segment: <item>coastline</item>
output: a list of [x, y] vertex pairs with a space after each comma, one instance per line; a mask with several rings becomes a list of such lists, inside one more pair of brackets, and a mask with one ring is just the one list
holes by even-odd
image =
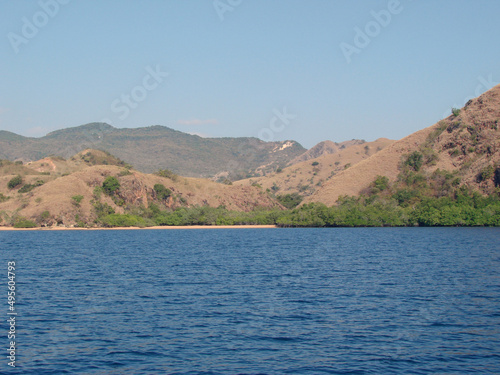
[[195, 225], [191, 226], [158, 226], [139, 228], [141, 227], [124, 227], [102, 228], [80, 228], [58, 227], [46, 227], [26, 228], [22, 228], [6, 227], [0, 226], [0, 231], [60, 231], [77, 230], [84, 231], [107, 230], [167, 230], [184, 229], [182, 230], [191, 229], [264, 229], [279, 228], [275, 225], [232, 225], [222, 226], [212, 225], [214, 226], [206, 225]]

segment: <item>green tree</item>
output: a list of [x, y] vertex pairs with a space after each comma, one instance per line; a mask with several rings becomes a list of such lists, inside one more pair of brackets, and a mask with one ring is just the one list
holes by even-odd
[[372, 194], [376, 194], [389, 188], [389, 181], [388, 177], [378, 175], [374, 181], [373, 180], [371, 191]]
[[159, 170], [156, 174], [159, 176], [171, 179], [171, 180], [176, 181], [178, 180], [178, 175], [177, 175], [170, 170], [169, 169], [165, 169], [163, 170]]
[[80, 204], [84, 197], [83, 195], [76, 195], [71, 198], [72, 200], [72, 204], [76, 206], [76, 207], [80, 207]]
[[414, 190], [405, 188], [399, 190], [395, 192], [392, 196], [397, 202], [401, 207], [406, 207], [415, 202], [417, 197], [419, 196], [418, 190]]
[[133, 226], [142, 227], [146, 226], [146, 222], [143, 218], [134, 215], [126, 214], [111, 214], [102, 218], [101, 222], [104, 226], [109, 227], [131, 227]]
[[23, 183], [23, 180], [21, 176], [19, 175], [17, 175], [10, 180], [7, 185], [9, 189], [13, 189], [19, 186]]
[[285, 207], [289, 209], [293, 209], [301, 203], [303, 199], [298, 193], [294, 193], [290, 194], [282, 195], [277, 196], [277, 200]]
[[478, 177], [478, 181], [486, 181], [492, 179], [494, 179], [493, 178], [495, 174], [495, 168], [493, 165], [489, 165], [483, 169], [479, 174]]
[[120, 188], [120, 183], [116, 177], [112, 176], [108, 176], [104, 181], [102, 186], [105, 193], [106, 194], [110, 196], [114, 195]]
[[33, 228], [37, 227], [37, 224], [34, 222], [21, 217], [17, 219], [14, 224], [14, 228]]
[[102, 203], [97, 201], [98, 202], [93, 202], [93, 204], [94, 210], [98, 218], [113, 214], [115, 213], [115, 210], [110, 206], [106, 203]]
[[423, 163], [423, 156], [420, 152], [416, 151], [413, 152], [413, 153], [409, 155], [405, 163], [407, 165], [415, 171], [418, 172], [420, 169]]
[[161, 184], [155, 184], [153, 189], [154, 189], [155, 192], [158, 199], [161, 200], [165, 200], [167, 199], [171, 196], [172, 192], [172, 191]]

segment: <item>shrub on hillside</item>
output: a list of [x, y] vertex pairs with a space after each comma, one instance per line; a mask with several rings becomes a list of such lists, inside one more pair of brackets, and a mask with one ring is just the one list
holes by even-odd
[[447, 123], [443, 121], [439, 121], [439, 126], [430, 133], [427, 138], [425, 144], [427, 145], [431, 145], [443, 132], [447, 127]]
[[423, 156], [420, 152], [416, 151], [413, 152], [413, 153], [409, 155], [404, 164], [408, 166], [417, 172], [419, 171], [423, 163]]
[[424, 164], [432, 166], [436, 164], [436, 163], [439, 158], [438, 154], [431, 148], [429, 147], [423, 147], [421, 150]]
[[172, 191], [161, 184], [155, 184], [154, 186], [154, 190], [158, 199], [161, 200], [165, 200], [169, 198], [171, 196], [172, 192]]
[[32, 191], [33, 189], [42, 185], [45, 183], [43, 180], [38, 180], [33, 184], [25, 184], [20, 190], [19, 188], [19, 193], [26, 193]]
[[40, 225], [45, 226], [50, 225], [52, 221], [52, 217], [49, 211], [48, 210], [44, 210], [37, 218], [37, 221]]
[[110, 196], [114, 195], [120, 188], [120, 183], [116, 177], [112, 176], [108, 176], [104, 181], [102, 186], [105, 193], [106, 194]]
[[292, 209], [296, 207], [302, 202], [303, 198], [297, 193], [293, 193], [291, 194], [281, 195], [277, 196], [277, 200], [285, 207], [289, 209]]
[[34, 189], [34, 185], [28, 184], [26, 184], [24, 185], [20, 188], [18, 192], [21, 193], [25, 193], [29, 192]]
[[94, 211], [98, 218], [113, 214], [115, 213], [115, 210], [110, 206], [106, 203], [97, 202], [93, 202]]
[[100, 200], [101, 198], [101, 196], [104, 190], [102, 187], [103, 186], [96, 186], [93, 191], [93, 196], [96, 200]]
[[24, 218], [19, 218], [15, 221], [14, 226], [14, 228], [33, 228], [37, 227], [37, 224], [35, 222], [28, 220]]
[[389, 180], [386, 176], [382, 176], [378, 175], [374, 181], [372, 183], [371, 190], [371, 194], [376, 194], [389, 188]]
[[493, 179], [493, 178], [495, 174], [495, 167], [491, 165], [489, 165], [483, 169], [479, 174], [477, 179], [479, 183], [480, 182], [485, 181]]
[[500, 165], [495, 171], [494, 177], [494, 181], [495, 187], [500, 187]]
[[72, 202], [72, 204], [76, 206], [76, 207], [80, 207], [80, 204], [84, 198], [84, 196], [82, 195], [76, 195], [72, 197], [71, 196]]
[[168, 178], [174, 181], [177, 181], [178, 177], [178, 175], [177, 175], [170, 170], [166, 169], [162, 170], [160, 170], [156, 173], [158, 176]]
[[19, 186], [23, 183], [23, 180], [21, 176], [19, 175], [17, 175], [10, 180], [7, 185], [9, 189], [13, 189]]
[[121, 177], [124, 176], [132, 175], [132, 172], [128, 169], [126, 168], [121, 171], [120, 171], [118, 175]]
[[416, 190], [410, 189], [404, 188], [406, 189], [401, 189], [395, 192], [392, 196], [397, 202], [401, 207], [407, 207], [413, 203], [415, 203], [418, 197], [419, 197], [419, 192]]

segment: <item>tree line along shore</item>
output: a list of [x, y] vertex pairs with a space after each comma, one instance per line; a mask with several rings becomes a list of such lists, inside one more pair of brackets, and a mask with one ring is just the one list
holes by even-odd
[[[124, 205], [124, 213], [117, 213], [113, 207], [98, 200], [92, 200], [94, 214], [92, 221], [78, 221], [74, 227], [85, 228], [149, 227], [168, 226], [230, 226], [259, 225], [283, 227], [387, 227], [410, 226], [500, 226], [500, 200], [498, 192], [486, 196], [459, 183], [459, 179], [455, 174], [439, 170], [427, 175], [408, 169], [400, 175], [397, 182], [391, 184], [386, 177], [378, 176], [360, 196], [344, 196], [339, 198], [336, 205], [329, 207], [321, 203], [301, 204], [302, 198], [299, 194], [278, 195], [276, 198], [284, 208], [258, 208], [248, 212], [229, 210], [225, 206], [213, 207], [207, 206], [179, 207], [175, 209], [162, 208], [161, 200], [167, 198], [170, 192], [163, 186], [155, 186], [158, 201], [147, 206]], [[12, 223], [4, 223], [16, 228], [31, 228], [53, 226], [43, 221], [51, 215], [47, 211], [37, 220], [29, 220], [21, 217]], [[109, 178], [103, 184], [101, 191], [117, 200], [115, 194], [121, 189], [115, 178]], [[80, 197], [74, 197], [76, 205], [80, 204]]]

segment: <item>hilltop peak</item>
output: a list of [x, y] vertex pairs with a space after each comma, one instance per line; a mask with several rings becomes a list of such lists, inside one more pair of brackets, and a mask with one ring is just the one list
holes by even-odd
[[340, 143], [334, 142], [330, 140], [323, 141], [317, 144], [308, 150], [291, 161], [288, 165], [292, 165], [309, 160], [318, 158], [323, 155], [333, 154], [338, 152], [340, 150], [356, 145], [365, 143], [366, 142], [363, 140], [352, 139], [354, 140], [345, 141]]
[[102, 150], [90, 149], [86, 149], [73, 156], [70, 160], [77, 161], [81, 160], [88, 165], [106, 165], [125, 166], [129, 166], [125, 162], [107, 152]]
[[476, 98], [471, 100], [461, 109], [454, 109], [450, 116], [429, 127], [413, 133], [355, 165], [337, 174], [312, 195], [306, 198], [305, 202], [321, 202], [332, 206], [341, 195], [358, 195], [379, 176], [386, 176], [391, 183], [397, 181], [403, 165], [408, 165], [410, 154], [421, 160], [416, 172], [431, 174], [439, 170], [455, 173], [459, 184], [477, 188], [484, 193], [489, 194], [498, 182], [493, 178], [500, 159], [500, 136], [498, 124], [500, 120], [500, 84]]
[[[305, 149], [296, 141], [274, 142], [265, 142], [248, 137], [232, 138], [203, 138], [160, 125], [132, 128], [117, 128], [105, 123], [91, 123], [76, 127], [54, 131], [44, 137], [29, 139], [28, 143], [24, 137], [10, 140], [13, 136], [0, 138], [1, 158], [12, 160], [20, 159], [26, 162], [42, 159], [50, 155], [57, 155], [68, 159], [84, 150], [97, 149], [105, 151], [133, 165], [139, 170], [146, 172], [152, 172], [167, 168], [177, 174], [193, 177], [213, 177], [221, 173], [232, 179], [243, 178], [248, 174], [255, 174], [256, 169], [270, 171], [287, 164], [289, 160], [303, 153]], [[111, 164], [115, 163], [102, 156], [92, 152], [86, 159], [106, 160]]]
[[22, 140], [28, 138], [23, 136], [12, 132], [4, 130], [0, 130], [0, 140], [4, 140], [8, 141], [15, 140]]
[[95, 123], [90, 123], [74, 127], [62, 129], [51, 132], [46, 135], [46, 137], [54, 137], [71, 134], [80, 133], [84, 134], [88, 133], [92, 134], [96, 132], [108, 133], [117, 129], [107, 123], [93, 122]]

